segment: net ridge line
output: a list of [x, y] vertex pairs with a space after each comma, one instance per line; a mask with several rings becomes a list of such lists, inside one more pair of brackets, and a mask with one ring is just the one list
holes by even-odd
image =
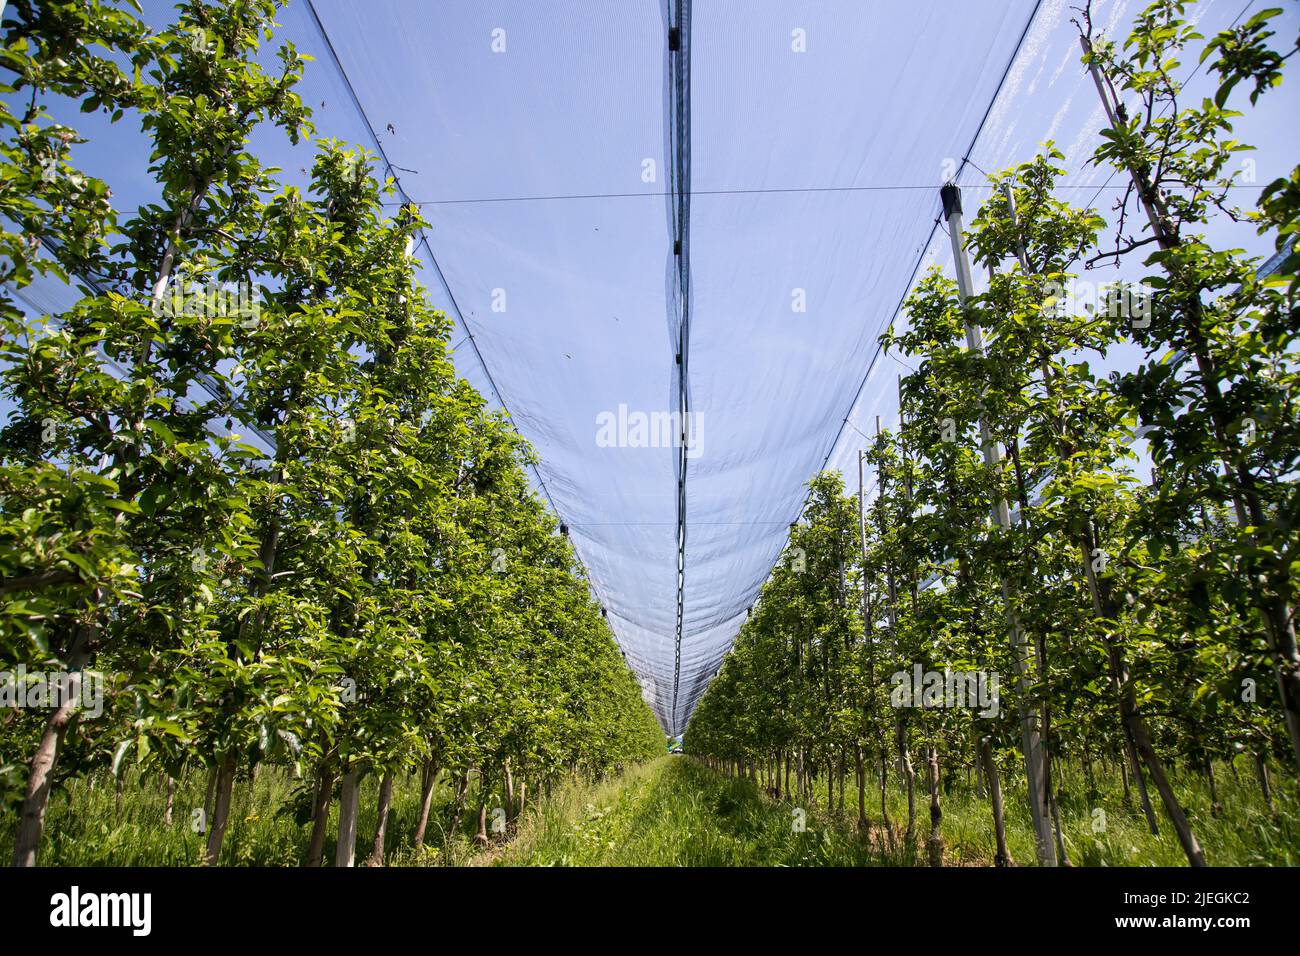
[[[404, 205], [414, 205], [403, 187], [395, 165], [390, 160], [320, 17], [313, 0], [307, 0], [306, 7], [356, 110], [388, 172]], [[456, 347], [468, 340], [499, 405], [513, 424], [514, 416], [499, 389], [478, 345], [476, 338], [449, 285], [424, 230], [420, 230], [419, 241], [431, 264], [466, 335]], [[570, 536], [570, 544], [583, 571], [583, 577], [602, 608], [606, 608], [606, 601], [594, 579], [587, 570], [576, 541]], [[529, 465], [553, 513], [565, 524], [565, 520], [550, 492], [536, 463]]]
[[[678, 338], [675, 357], [680, 437], [676, 464], [677, 480], [677, 543], [676, 582], [677, 588], [672, 705], [668, 717], [668, 733], [678, 734], [678, 709], [685, 608], [685, 561], [687, 537], [686, 485], [689, 459], [686, 435], [690, 425], [689, 364], [689, 337], [691, 316], [689, 238], [691, 185], [690, 180], [690, 43], [691, 9], [690, 0], [669, 1], [666, 8], [669, 15], [669, 85], [668, 94], [669, 130], [672, 137], [671, 207], [674, 246], [671, 253], [675, 260], [676, 300], [672, 305], [680, 308], [680, 318], [677, 324]], [[677, 23], [671, 22], [673, 12]]]

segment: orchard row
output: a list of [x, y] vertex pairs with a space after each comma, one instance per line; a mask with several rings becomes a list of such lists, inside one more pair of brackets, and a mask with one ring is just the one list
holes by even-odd
[[[940, 780], [972, 768], [988, 791], [998, 862], [1008, 861], [1000, 776], [1013, 773], [1015, 800], [1028, 802], [1039, 863], [1066, 862], [1059, 813], [1061, 770], [1068, 760], [1095, 793], [1094, 766], [1107, 766], [1137, 792], [1153, 833], [1166, 817], [1191, 865], [1206, 859], [1170, 769], [1176, 765], [1215, 790], [1214, 770], [1244, 753], [1257, 767], [1265, 800], [1271, 801], [1268, 767], [1280, 761], [1293, 785], [1300, 765], [1300, 669], [1294, 617], [1300, 498], [1295, 477], [1300, 445], [1296, 231], [1300, 220], [1300, 169], [1266, 187], [1251, 210], [1231, 207], [1234, 157], [1247, 147], [1234, 139], [1229, 98], [1256, 100], [1278, 84], [1287, 49], [1274, 50], [1269, 10], [1206, 42], [1187, 24], [1180, 1], [1158, 0], [1143, 11], [1122, 47], [1093, 35], [1089, 19], [1081, 22], [1085, 56], [1111, 117], [1093, 161], [1127, 180], [1113, 245], [1103, 238], [1104, 219], [1056, 199], [1061, 157], [1053, 148], [993, 178], [991, 196], [965, 229], [958, 190], [944, 189], [945, 216], [958, 266], [956, 283], [934, 269], [919, 283], [883, 342], [914, 370], [900, 381], [901, 426], [878, 434], [861, 458], [859, 496], [847, 498], [837, 474], [815, 478], [801, 523], [689, 726], [685, 748], [740, 770], [788, 781], [792, 763], [799, 795], [819, 769], [831, 781], [856, 768], [859, 824], [868, 828], [867, 777], [880, 785], [882, 824], [889, 828], [885, 781], [896, 766], [908, 793], [907, 835], [915, 829], [914, 754], [922, 754], [930, 803], [929, 858], [944, 859]], [[1141, 258], [1151, 296], [1140, 322], [1112, 308], [1072, 309], [1060, 296], [1080, 267]], [[1280, 250], [1271, 272], [1237, 250], [1214, 248], [1203, 237], [1212, 218], [1251, 220]], [[1182, 95], [1180, 58], [1200, 51], [1219, 95], [1199, 101]], [[945, 693], [954, 674], [997, 678], [997, 701]], [[1139, 355], [1108, 376], [1097, 369], [1110, 352]], [[969, 258], [988, 280], [983, 292], [972, 288]], [[928, 689], [908, 674], [936, 674]], [[898, 695], [900, 675], [917, 694]]]
[[[16, 408], [0, 437], [0, 670], [81, 675], [103, 687], [102, 708], [84, 708], [73, 693], [46, 707], [10, 709], [0, 719], [0, 787], [18, 866], [35, 863], [51, 793], [74, 777], [135, 768], [175, 779], [195, 768], [211, 776], [205, 860], [218, 861], [236, 780], [267, 764], [285, 769], [314, 789], [310, 862], [319, 862], [332, 800], [339, 799], [337, 863], [352, 863], [361, 776], [379, 776], [381, 829], [395, 774], [423, 773], [422, 839], [435, 777], [448, 775], [462, 804], [472, 769], [483, 801], [501, 787], [513, 814], [525, 790], [574, 771], [597, 773], [662, 752], [664, 738], [595, 603], [571, 547], [525, 477], [531, 454], [509, 423], [452, 371], [448, 319], [432, 310], [416, 280], [412, 246], [422, 224], [413, 209], [385, 216], [383, 177], [365, 154], [334, 141], [318, 142], [309, 189], [283, 187], [248, 147], [252, 137], [279, 133], [295, 143], [310, 135], [309, 112], [294, 89], [306, 64], [290, 43], [280, 46], [278, 70], [259, 66], [258, 46], [272, 39], [272, 0], [182, 3], [175, 24], [155, 31], [118, 6], [49, 0], [8, 3], [1, 65], [7, 77], [0, 109], [2, 393]], [[149, 139], [156, 200], [119, 217], [108, 185], [73, 167], [69, 150], [84, 140], [41, 108], [56, 97], [142, 128]], [[34, 319], [12, 295], [41, 275], [70, 280], [85, 293], [68, 311]], [[185, 307], [186, 289], [214, 306]]]

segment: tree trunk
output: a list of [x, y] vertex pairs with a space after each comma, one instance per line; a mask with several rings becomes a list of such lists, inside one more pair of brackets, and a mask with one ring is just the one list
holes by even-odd
[[905, 788], [908, 806], [908, 822], [904, 840], [910, 844], [915, 826], [915, 774], [910, 756], [905, 725], [900, 717], [896, 725], [897, 743], [899, 752], [900, 770]]
[[175, 788], [175, 780], [169, 775], [166, 780], [166, 794], [164, 810], [164, 825], [170, 827], [173, 822], [174, 794]]
[[[56, 764], [58, 752], [81, 696], [80, 692], [67, 694], [58, 708], [53, 711], [48, 719], [30, 763], [27, 784], [16, 830], [12, 862], [14, 867], [32, 867], [36, 865], [36, 855], [43, 834], [44, 818], [51, 792], [53, 771]], [[93, 626], [85, 625], [76, 628], [67, 663], [68, 671], [77, 674], [76, 682], [80, 691], [80, 672], [89, 659]]]
[[388, 772], [383, 776], [378, 797], [377, 808], [377, 819], [376, 832], [370, 856], [367, 862], [367, 866], [374, 867], [382, 867], [384, 862], [386, 830], [391, 804], [394, 778], [392, 773]]
[[1058, 807], [1058, 794], [1049, 795], [1057, 849], [1059, 865], [1070, 868], [1072, 864], [1068, 856], [1063, 839], [1063, 834]]
[[857, 825], [860, 833], [865, 835], [869, 829], [869, 821], [866, 810], [866, 783], [863, 752], [862, 744], [857, 743], [854, 750], [858, 805], [858, 818]]
[[1142, 808], [1152, 835], [1158, 835], [1159, 831], [1156, 817], [1149, 796], [1139, 754], [1130, 729], [1126, 724], [1124, 728], [1133, 778], [1137, 788]]
[[414, 838], [414, 845], [417, 849], [423, 846], [428, 822], [436, 779], [439, 771], [438, 765], [435, 760], [431, 759], [424, 765], [422, 781], [420, 811], [417, 827]]
[[843, 748], [840, 748], [837, 763], [839, 812], [843, 815], [845, 808], [845, 790], [846, 762]]
[[505, 808], [507, 819], [513, 821], [516, 815], [514, 781], [508, 756], [503, 762], [503, 772]]
[[883, 744], [880, 751], [879, 788], [882, 823], [891, 851], [894, 845], [894, 834], [892, 828], [892, 821], [888, 809], [887, 802], [888, 754]]
[[938, 753], [936, 746], [930, 745], [927, 749], [927, 777], [929, 786], [930, 806], [930, 834], [927, 844], [929, 863], [931, 867], [942, 867], [944, 859], [944, 843], [941, 830], [942, 813], [940, 805]]
[[218, 862], [229, 817], [237, 766], [236, 754], [230, 753], [221, 758], [216, 775], [214, 791], [214, 803], [212, 816], [208, 821], [208, 837], [205, 856], [205, 865], [212, 866]]
[[980, 739], [980, 756], [983, 764], [984, 774], [988, 784], [991, 801], [997, 849], [994, 864], [999, 867], [1007, 867], [1015, 865], [1007, 846], [1002, 796], [999, 777], [993, 755], [991, 738], [986, 736]]
[[468, 776], [467, 772], [461, 772], [456, 777], [455, 795], [453, 803], [453, 811], [449, 831], [450, 837], [445, 845], [449, 848], [458, 830], [468, 795]]
[[313, 822], [308, 852], [307, 867], [320, 867], [323, 863], [324, 849], [328, 828], [335, 776], [332, 766], [321, 765], [317, 772], [317, 785], [314, 796], [312, 817]]
[[341, 782], [339, 821], [338, 822], [338, 837], [335, 855], [335, 867], [353, 867], [355, 863], [355, 847], [359, 804], [360, 774], [355, 765], [350, 765], [343, 774]]
[[1133, 728], [1136, 746], [1149, 772], [1174, 827], [1177, 835], [1191, 866], [1198, 867], [1206, 866], [1202, 852], [1179, 802], [1173, 792], [1160, 761], [1153, 748], [1144, 723], [1138, 720]]
[[1265, 758], [1261, 752], [1257, 751], [1254, 754], [1254, 760], [1263, 797], [1269, 812], [1274, 817], [1277, 813], [1271, 789], [1268, 767]]
[[1223, 808], [1220, 802], [1217, 790], [1217, 782], [1215, 777], [1212, 759], [1207, 757], [1205, 761], [1205, 772], [1211, 797], [1211, 816], [1218, 816], [1223, 812]]

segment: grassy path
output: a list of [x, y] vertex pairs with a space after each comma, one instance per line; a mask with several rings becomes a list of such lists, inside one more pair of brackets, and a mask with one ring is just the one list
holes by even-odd
[[[881, 851], [876, 830], [870, 848], [858, 836], [851, 811], [827, 819], [819, 805], [806, 812], [804, 831], [797, 832], [792, 805], [771, 800], [749, 781], [728, 779], [687, 757], [663, 757], [598, 785], [573, 782], [525, 815], [516, 839], [484, 855], [489, 865], [670, 866], [926, 866], [924, 838], [928, 832], [928, 802], [918, 793], [917, 834], [906, 844], [899, 829], [906, 820], [905, 799], [896, 786], [889, 787], [890, 811], [896, 828], [892, 851]], [[1220, 780], [1221, 806], [1213, 807], [1193, 788], [1183, 787], [1200, 834], [1216, 865], [1298, 865], [1299, 802], [1289, 790], [1277, 790], [1277, 814], [1267, 812], [1250, 778]], [[1080, 866], [1180, 866], [1184, 861], [1169, 827], [1162, 825], [1158, 838], [1149, 834], [1140, 811], [1113, 791], [1097, 796], [1099, 810], [1078, 799], [1062, 805], [1071, 861]], [[991, 865], [994, 851], [988, 802], [960, 784], [942, 800], [946, 866]], [[1031, 866], [1034, 856], [1027, 810], [1013, 799], [1007, 808], [1008, 840], [1017, 863]], [[877, 806], [871, 806], [872, 822], [878, 824]]]
[[793, 866], [868, 865], [875, 862], [854, 837], [832, 830], [821, 830], [810, 816], [803, 832], [797, 832], [790, 808], [766, 799], [749, 783], [727, 780], [687, 758], [666, 756], [594, 788], [577, 787], [557, 794], [524, 823], [517, 839], [491, 860], [495, 865], [662, 866]]
[[[388, 823], [386, 864], [394, 866], [489, 865], [687, 866], [925, 866], [924, 838], [928, 835], [928, 797], [918, 793], [917, 831], [909, 844], [898, 831], [907, 823], [906, 799], [893, 777], [886, 795], [895, 829], [894, 852], [880, 853], [881, 830], [875, 829], [870, 850], [855, 833], [856, 792], [849, 778], [846, 810], [827, 815], [825, 779], [816, 782], [802, 832], [796, 831], [792, 805], [772, 801], [749, 782], [727, 779], [686, 756], [665, 756], [598, 784], [576, 778], [557, 785], [549, 798], [533, 800], [512, 837], [478, 850], [473, 842], [480, 796], [472, 795], [455, 834], [446, 831], [455, 798], [450, 778], [438, 782], [425, 850], [411, 848], [421, 799], [418, 774], [399, 778]], [[47, 866], [189, 866], [199, 863], [204, 838], [191, 825], [205, 798], [205, 773], [190, 773], [176, 783], [172, 825], [164, 823], [165, 788], [156, 774], [129, 773], [119, 800], [112, 779], [102, 775], [59, 788], [51, 802], [40, 863]], [[1287, 782], [1275, 785], [1273, 812], [1264, 803], [1250, 766], [1229, 767], [1219, 777], [1217, 803], [1193, 774], [1174, 778], [1212, 866], [1300, 866], [1300, 794]], [[1149, 835], [1142, 812], [1113, 779], [1098, 779], [1100, 791], [1087, 800], [1076, 777], [1074, 790], [1061, 801], [1060, 810], [1070, 859], [1079, 866], [1182, 866], [1185, 858], [1162, 816], [1160, 836]], [[221, 865], [300, 866], [305, 862], [310, 826], [306, 810], [312, 787], [277, 767], [238, 783]], [[989, 805], [964, 777], [954, 775], [942, 799], [945, 866], [991, 865], [994, 850]], [[1005, 786], [1009, 848], [1019, 865], [1031, 865], [1035, 855], [1027, 809], [1018, 789]], [[356, 860], [364, 863], [374, 838], [378, 777], [364, 778]], [[0, 818], [0, 846], [10, 843], [12, 818]], [[880, 824], [878, 794], [872, 791], [868, 809], [873, 826]], [[333, 860], [335, 820], [331, 819], [325, 860]]]

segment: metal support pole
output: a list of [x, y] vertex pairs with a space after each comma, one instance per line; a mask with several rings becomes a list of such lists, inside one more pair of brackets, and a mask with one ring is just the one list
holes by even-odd
[[[1020, 699], [1021, 748], [1028, 781], [1028, 793], [1038, 859], [1042, 866], [1056, 866], [1057, 862], [1044, 773], [1044, 756], [1036, 712], [1028, 703], [1033, 681], [1028, 659], [1028, 646], [1015, 607], [1010, 582], [1004, 577], [1001, 584]], [[941, 198], [950, 236], [959, 294], [965, 316], [965, 329], [968, 348], [975, 354], [983, 353], [982, 330], [967, 308], [974, 289], [965, 248], [960, 187], [950, 182], [941, 189]], [[991, 473], [998, 471], [1002, 458], [1001, 449], [992, 435], [986, 415], [981, 408], [979, 419], [980, 438], [985, 463]], [[1005, 529], [1012, 527], [1006, 498], [998, 493], [992, 504], [992, 522]]]

